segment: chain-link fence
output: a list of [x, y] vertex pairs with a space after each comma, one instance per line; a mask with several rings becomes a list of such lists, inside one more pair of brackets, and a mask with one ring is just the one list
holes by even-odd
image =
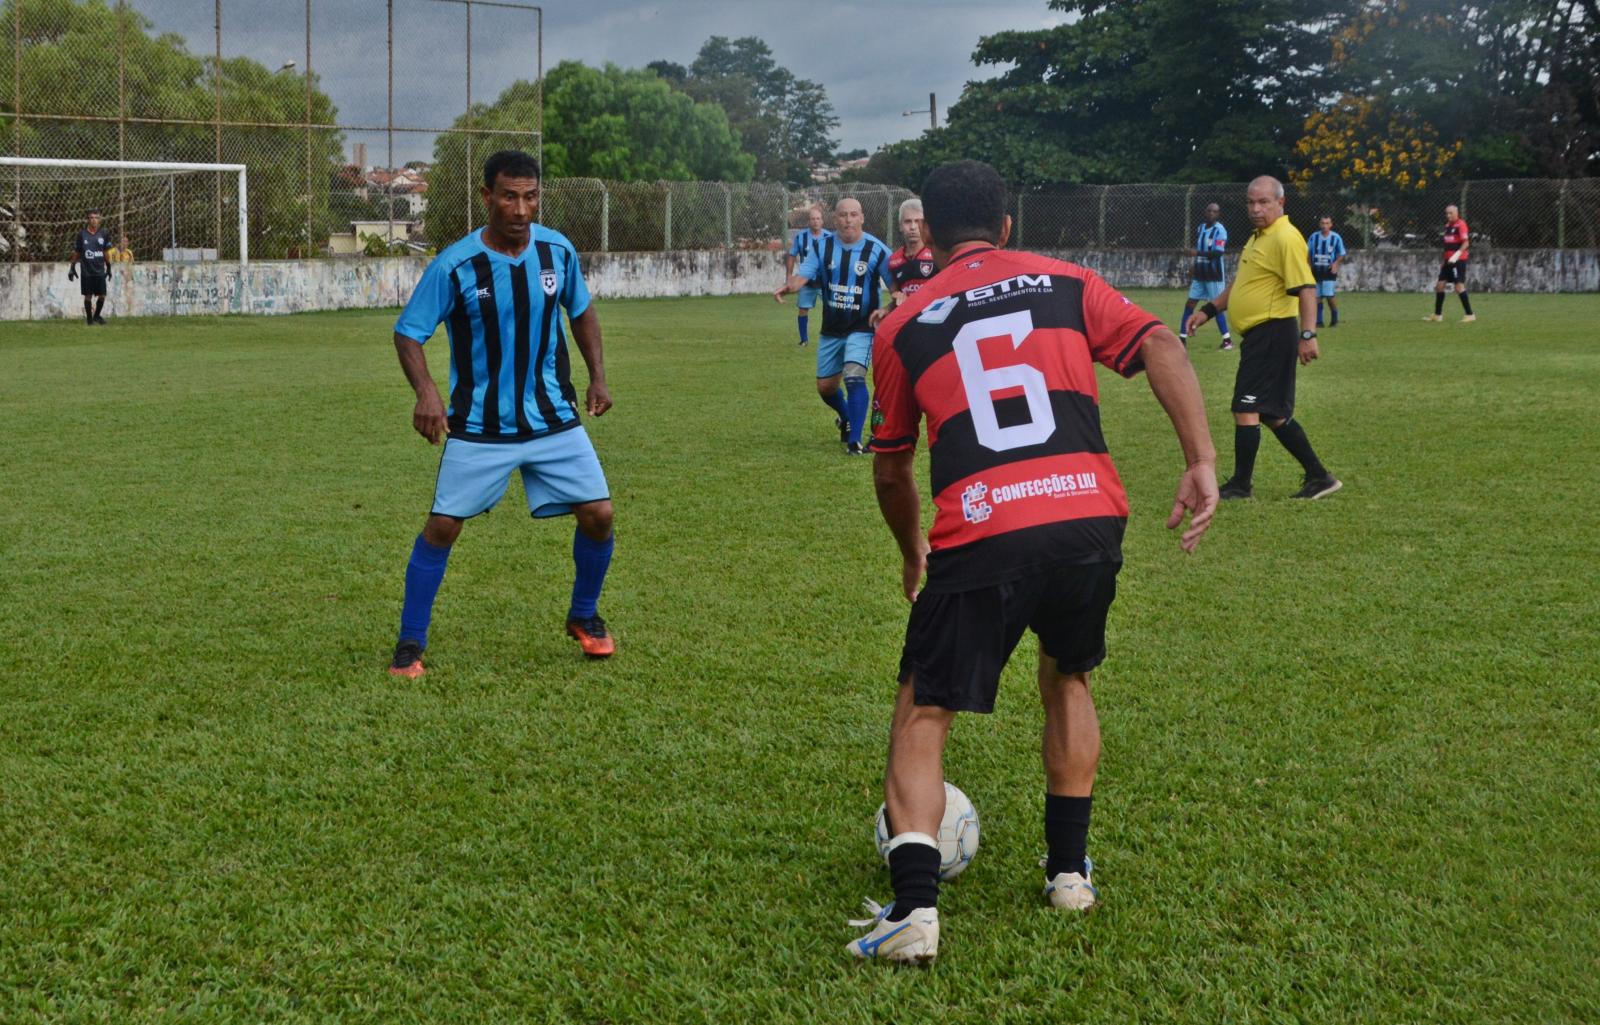
[[604, 182], [592, 179], [564, 179], [547, 182], [543, 192], [541, 221], [569, 237], [580, 251], [593, 252], [689, 249], [776, 249], [785, 247], [792, 232], [804, 228], [813, 202], [830, 211], [837, 200], [848, 195], [862, 203], [865, 229], [894, 244], [899, 203], [913, 194], [907, 190], [883, 185], [821, 186], [799, 189], [768, 183], [672, 182]]
[[[1529, 179], [1458, 182], [1379, 197], [1362, 197], [1346, 191], [1288, 187], [1284, 206], [1292, 222], [1306, 234], [1316, 229], [1320, 217], [1328, 215], [1350, 249], [1437, 247], [1446, 205], [1457, 205], [1471, 228], [1473, 248], [1591, 248], [1600, 246], [1600, 179], [1550, 180]], [[1230, 237], [1241, 242], [1251, 231], [1244, 205], [1245, 183], [1145, 184], [1070, 187], [1019, 192], [1010, 199], [1014, 245], [1034, 249], [1181, 249], [1191, 247], [1208, 203], [1216, 202]]]
[[[427, 245], [429, 210], [434, 233], [459, 236], [481, 220], [472, 168], [496, 147], [541, 150], [542, 10], [519, 0], [366, 0], [358, 11], [314, 0], [2, 0], [0, 15], [0, 153], [22, 157], [247, 164], [251, 255], [268, 258]], [[13, 260], [61, 260], [89, 208], [99, 208], [111, 234], [127, 234], [136, 252], [154, 254], [169, 248], [233, 257], [239, 252], [235, 181], [227, 174], [184, 175], [159, 181], [128, 173], [31, 175], [0, 168], [0, 256]], [[489, 110], [484, 99], [519, 80], [529, 96], [514, 122]], [[244, 52], [271, 53], [265, 63]]]

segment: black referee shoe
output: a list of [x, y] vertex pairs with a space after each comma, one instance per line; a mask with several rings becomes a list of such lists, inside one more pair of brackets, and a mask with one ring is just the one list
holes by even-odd
[[1238, 499], [1247, 499], [1253, 497], [1253, 486], [1248, 483], [1242, 484], [1236, 483], [1232, 478], [1219, 487], [1219, 499], [1223, 500]]
[[1290, 497], [1294, 499], [1313, 500], [1322, 498], [1339, 490], [1342, 486], [1342, 482], [1329, 473], [1319, 477], [1307, 477], [1301, 489]]

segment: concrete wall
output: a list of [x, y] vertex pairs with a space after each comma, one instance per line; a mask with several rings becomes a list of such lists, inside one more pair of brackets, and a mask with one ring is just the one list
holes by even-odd
[[[1507, 250], [1477, 251], [1471, 258], [1468, 276], [1468, 290], [1475, 292], [1600, 292], [1600, 250]], [[1415, 292], [1432, 290], [1441, 262], [1441, 252], [1431, 251], [1368, 250], [1352, 253], [1340, 267], [1339, 291]], [[1187, 286], [1189, 258], [1166, 250], [1053, 251], [1052, 255], [1092, 268], [1119, 288], [1175, 288]], [[1232, 281], [1237, 268], [1237, 254], [1227, 257], [1227, 278]]]
[[[108, 290], [107, 311], [116, 316], [246, 313], [271, 314], [321, 310], [394, 307], [404, 304], [427, 262], [420, 257], [255, 262], [242, 271], [236, 263], [174, 264], [143, 262], [117, 271]], [[749, 294], [771, 291], [781, 281], [783, 260], [777, 251], [738, 251], [585, 254], [585, 276], [594, 294], [609, 298]], [[1600, 250], [1493, 250], [1474, 255], [1468, 282], [1471, 291], [1600, 292]], [[0, 321], [77, 317], [82, 308], [77, 283], [67, 280], [65, 263], [0, 265]], [[1378, 251], [1354, 253], [1341, 270], [1340, 291], [1431, 291], [1440, 261], [1436, 251]], [[1121, 288], [1179, 288], [1187, 283], [1188, 259], [1170, 251], [1071, 251], [1050, 254], [1089, 266]], [[1230, 257], [1230, 281], [1236, 265]]]

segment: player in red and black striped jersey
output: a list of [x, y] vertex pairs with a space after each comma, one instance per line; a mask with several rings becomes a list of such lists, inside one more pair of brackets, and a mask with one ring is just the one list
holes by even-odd
[[[1055, 907], [1085, 909], [1097, 901], [1085, 848], [1100, 736], [1088, 676], [1105, 656], [1104, 627], [1115, 590], [1128, 504], [1100, 428], [1095, 362], [1128, 377], [1143, 371], [1175, 427], [1187, 462], [1167, 524], [1177, 528], [1190, 513], [1181, 548], [1192, 551], [1209, 525], [1218, 500], [1214, 455], [1197, 378], [1178, 337], [1089, 270], [1034, 254], [1003, 250], [1010, 231], [1003, 182], [989, 165], [967, 160], [937, 168], [924, 184], [925, 232], [941, 268], [938, 276], [880, 322], [873, 345], [877, 411], [871, 447], [879, 506], [903, 553], [903, 589], [913, 603], [901, 663], [885, 786], [895, 902], [849, 950], [856, 956], [925, 961], [936, 953], [939, 855], [933, 840], [943, 815], [942, 751], [955, 711], [991, 711], [1001, 669], [1026, 628], [1040, 636], [1039, 685], [1045, 708], [1047, 898]], [[937, 511], [930, 538], [923, 539], [912, 449], [926, 417], [931, 484]]]
[[1443, 261], [1435, 284], [1435, 309], [1433, 314], [1423, 319], [1435, 322], [1442, 321], [1442, 311], [1447, 287], [1453, 285], [1463, 308], [1463, 322], [1476, 321], [1467, 292], [1466, 273], [1468, 264], [1470, 232], [1467, 223], [1460, 216], [1458, 207], [1452, 204], [1445, 208], [1446, 225], [1442, 235]]
[[889, 256], [889, 267], [893, 284], [893, 294], [896, 304], [902, 304], [922, 287], [923, 283], [934, 276], [937, 270], [931, 249], [925, 243], [922, 237], [923, 208], [920, 199], [910, 197], [901, 204], [899, 221], [904, 243]]

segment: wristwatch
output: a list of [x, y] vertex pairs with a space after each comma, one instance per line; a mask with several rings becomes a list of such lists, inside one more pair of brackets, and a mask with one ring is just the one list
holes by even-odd
[[1313, 340], [1317, 338], [1317, 332], [1310, 330], [1302, 330], [1300, 333], [1300, 338], [1302, 341]]

